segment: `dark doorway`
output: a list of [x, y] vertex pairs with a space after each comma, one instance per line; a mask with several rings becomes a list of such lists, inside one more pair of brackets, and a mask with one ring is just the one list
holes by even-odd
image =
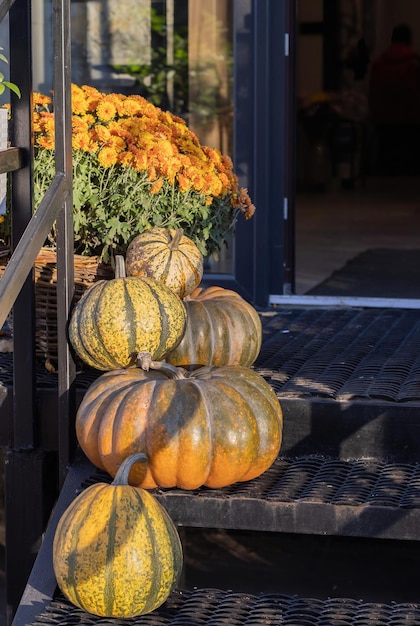
[[[295, 252], [295, 294], [336, 294], [342, 296], [369, 296], [369, 287], [359, 288], [356, 280], [346, 281], [337, 276], [350, 260], [358, 260], [355, 266], [364, 278], [371, 276], [376, 285], [370, 296], [409, 298], [420, 298], [420, 290], [416, 278], [420, 260], [420, 231], [418, 227], [420, 208], [420, 173], [403, 165], [403, 159], [392, 150], [395, 165], [389, 170], [382, 170], [380, 165], [384, 150], [379, 144], [376, 129], [371, 118], [368, 99], [370, 73], [374, 59], [389, 46], [393, 26], [400, 23], [408, 24], [412, 31], [412, 42], [415, 50], [420, 53], [420, 6], [408, 0], [389, 0], [380, 3], [367, 0], [301, 0], [297, 11], [296, 88], [297, 106]], [[403, 276], [412, 276], [412, 280], [398, 280]], [[382, 288], [376, 288], [379, 279]]]

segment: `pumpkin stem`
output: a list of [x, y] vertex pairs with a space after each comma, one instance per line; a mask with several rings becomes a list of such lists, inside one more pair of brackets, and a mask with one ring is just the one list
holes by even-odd
[[119, 467], [112, 483], [113, 486], [120, 485], [127, 485], [129, 473], [133, 465], [140, 462], [144, 463], [147, 462], [147, 456], [143, 453], [139, 452], [131, 455], [124, 459], [124, 460]]
[[137, 363], [139, 367], [145, 371], [149, 371], [150, 369], [161, 372], [170, 379], [176, 379], [181, 380], [187, 378], [187, 372], [181, 368], [176, 367], [171, 364], [161, 361], [153, 361], [150, 352], [139, 352], [137, 355]]
[[170, 250], [177, 250], [181, 239], [183, 235], [184, 231], [181, 227], [175, 231], [174, 237], [173, 235], [171, 242], [168, 245], [168, 246]]
[[115, 278], [126, 278], [126, 274], [125, 263], [124, 257], [121, 255], [116, 255], [115, 258]]

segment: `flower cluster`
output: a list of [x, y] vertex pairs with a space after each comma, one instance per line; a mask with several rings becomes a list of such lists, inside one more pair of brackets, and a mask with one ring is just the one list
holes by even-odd
[[[73, 201], [74, 211], [75, 251], [81, 254], [99, 254], [105, 261], [117, 253], [124, 253], [128, 243], [137, 234], [153, 226], [184, 229], [185, 233], [195, 241], [204, 255], [216, 254], [241, 212], [248, 220], [255, 210], [246, 189], [239, 189], [231, 159], [215, 149], [201, 145], [198, 139], [181, 118], [159, 109], [139, 95], [104, 94], [89, 86], [80, 87], [72, 85]], [[48, 96], [34, 93], [34, 172], [35, 206], [39, 203], [54, 176], [54, 114], [51, 109], [52, 101]]]

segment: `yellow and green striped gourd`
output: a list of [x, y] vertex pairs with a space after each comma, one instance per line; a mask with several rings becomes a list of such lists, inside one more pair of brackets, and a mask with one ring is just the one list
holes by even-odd
[[73, 500], [60, 519], [55, 534], [53, 548], [53, 566], [58, 586], [70, 602], [89, 613], [103, 617], [127, 618], [149, 613], [157, 608], [165, 601], [176, 584], [181, 573], [183, 564], [182, 546], [175, 526], [166, 511], [149, 492], [127, 485], [128, 473], [133, 465], [145, 460], [144, 454], [135, 454], [125, 458], [112, 484], [96, 483], [87, 488]]
[[146, 277], [125, 277], [124, 258], [118, 257], [116, 278], [97, 282], [85, 292], [74, 308], [69, 323], [69, 340], [79, 358], [90, 367], [103, 371], [135, 366], [138, 352], [149, 351], [155, 359], [161, 359], [179, 343], [185, 330], [186, 320], [186, 309], [181, 299], [170, 289], [155, 279]]

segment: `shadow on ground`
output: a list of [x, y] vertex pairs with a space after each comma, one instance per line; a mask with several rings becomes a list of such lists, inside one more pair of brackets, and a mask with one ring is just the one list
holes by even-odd
[[212, 587], [247, 593], [274, 593], [324, 599], [332, 597], [349, 597], [369, 602], [419, 602], [418, 565], [420, 561], [420, 542], [338, 537], [282, 534], [273, 533], [190, 528], [182, 530], [186, 564], [184, 584], [188, 588]]

